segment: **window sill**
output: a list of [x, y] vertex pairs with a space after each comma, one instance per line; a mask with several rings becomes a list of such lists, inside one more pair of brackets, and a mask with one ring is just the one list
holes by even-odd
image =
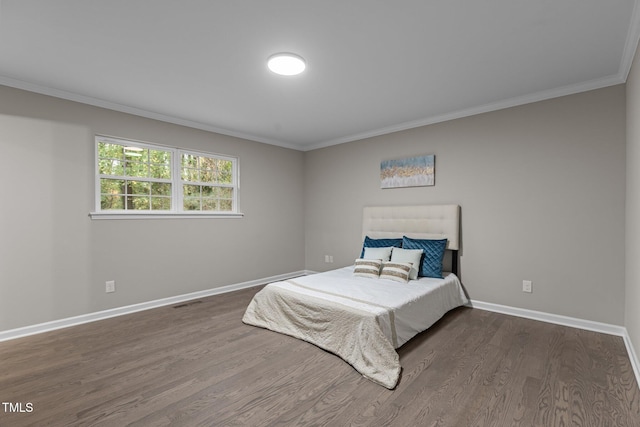
[[141, 213], [127, 212], [118, 213], [112, 212], [90, 212], [89, 217], [93, 220], [110, 220], [133, 219], [190, 219], [235, 218], [244, 218], [244, 213], [212, 213], [208, 212], [204, 213], [170, 213], [164, 212], [160, 213], [142, 212]]

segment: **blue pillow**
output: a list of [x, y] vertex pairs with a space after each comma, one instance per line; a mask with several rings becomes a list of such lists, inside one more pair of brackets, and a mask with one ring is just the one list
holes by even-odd
[[403, 238], [402, 247], [405, 249], [422, 249], [424, 253], [422, 259], [419, 270], [418, 276], [423, 277], [443, 278], [442, 273], [442, 265], [447, 242], [447, 239], [436, 239], [432, 240], [412, 239], [405, 236]]
[[399, 238], [393, 238], [373, 239], [367, 236], [366, 236], [364, 241], [362, 250], [359, 258], [363, 258], [364, 254], [364, 247], [372, 247], [376, 248], [385, 247], [395, 247], [402, 248], [403, 239]]

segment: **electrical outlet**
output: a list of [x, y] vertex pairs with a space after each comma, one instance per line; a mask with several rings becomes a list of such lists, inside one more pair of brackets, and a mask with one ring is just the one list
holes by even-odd
[[532, 281], [527, 280], [523, 280], [522, 285], [522, 291], [528, 293], [532, 293]]
[[106, 293], [110, 293], [115, 292], [115, 281], [107, 281], [105, 285], [105, 291]]

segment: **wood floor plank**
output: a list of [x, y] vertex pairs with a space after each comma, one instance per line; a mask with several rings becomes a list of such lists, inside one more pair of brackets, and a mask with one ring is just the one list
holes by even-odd
[[454, 309], [427, 331], [421, 333], [398, 350], [403, 369], [398, 387], [390, 391], [364, 378], [338, 357], [297, 339], [241, 323], [241, 316], [259, 287], [206, 298], [176, 308], [169, 306], [0, 343], [0, 401], [33, 403], [32, 413], [6, 413], [0, 407], [0, 426], [278, 426], [411, 426], [640, 426], [640, 391], [622, 338], [468, 308]]

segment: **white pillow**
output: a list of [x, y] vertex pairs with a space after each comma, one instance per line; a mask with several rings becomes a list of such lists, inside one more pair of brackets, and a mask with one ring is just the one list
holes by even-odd
[[382, 265], [382, 261], [377, 259], [355, 259], [354, 275], [357, 276], [377, 279], [379, 277], [380, 271]]
[[420, 249], [409, 249], [395, 248], [394, 246], [391, 256], [391, 262], [408, 262], [412, 264], [412, 265], [409, 277], [412, 281], [413, 280], [417, 279], [422, 255], [424, 250]]
[[387, 279], [399, 282], [408, 283], [410, 271], [413, 265], [409, 262], [394, 262], [390, 261], [388, 262], [383, 262], [382, 270], [379, 277], [382, 279]]
[[378, 259], [384, 261], [389, 261], [391, 256], [392, 247], [384, 247], [380, 248], [376, 247], [365, 247], [364, 252], [363, 259]]

